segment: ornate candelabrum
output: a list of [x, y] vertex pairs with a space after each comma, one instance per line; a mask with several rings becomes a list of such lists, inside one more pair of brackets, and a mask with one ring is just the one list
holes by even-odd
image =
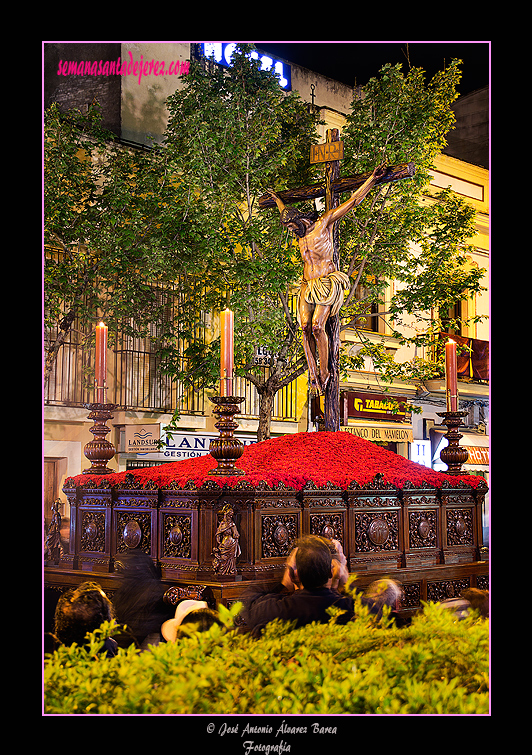
[[209, 452], [218, 463], [217, 467], [210, 471], [210, 475], [226, 476], [231, 475], [245, 475], [244, 471], [235, 467], [235, 463], [242, 455], [244, 451], [244, 446], [238, 439], [233, 437], [234, 430], [238, 427], [238, 423], [234, 420], [234, 415], [238, 413], [240, 404], [244, 401], [244, 397], [226, 396], [214, 396], [209, 399], [215, 404], [214, 413], [219, 419], [215, 426], [220, 432], [220, 437], [211, 440]]
[[106, 439], [106, 435], [110, 432], [110, 428], [106, 424], [106, 420], [113, 418], [112, 411], [117, 408], [117, 405], [106, 403], [90, 403], [85, 405], [90, 411], [88, 418], [95, 421], [93, 425], [89, 430], [95, 438], [84, 446], [84, 455], [93, 463], [90, 469], [83, 470], [83, 474], [92, 474], [103, 475], [116, 472], [106, 466], [107, 462], [114, 457], [116, 450], [113, 444]]
[[440, 458], [448, 467], [446, 474], [457, 475], [463, 474], [461, 467], [468, 459], [468, 450], [458, 444], [463, 435], [459, 433], [457, 429], [462, 423], [462, 417], [467, 416], [468, 411], [446, 411], [437, 413], [438, 416], [443, 418], [443, 424], [447, 426], [448, 430], [444, 436], [448, 441], [448, 445], [440, 453]]

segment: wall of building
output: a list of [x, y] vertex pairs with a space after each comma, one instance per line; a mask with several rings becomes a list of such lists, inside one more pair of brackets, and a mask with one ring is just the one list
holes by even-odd
[[458, 98], [453, 105], [456, 121], [455, 127], [450, 131], [447, 137], [447, 146], [444, 151], [447, 155], [456, 157], [463, 161], [489, 169], [489, 87], [485, 87]]
[[159, 143], [168, 123], [168, 112], [165, 105], [166, 99], [183, 86], [183, 80], [186, 75], [186, 61], [190, 61], [190, 43], [151, 43], [129, 42], [121, 44], [121, 55], [123, 60], [136, 62], [144, 68], [153, 64], [152, 74], [123, 77], [121, 95], [121, 120], [122, 136], [125, 140], [148, 145], [152, 139]]
[[[109, 67], [112, 63], [116, 66], [121, 54], [121, 43], [77, 43], [46, 43], [43, 64], [43, 103], [45, 108], [56, 102], [61, 109], [77, 108], [83, 111], [94, 101], [100, 102], [103, 116], [103, 125], [117, 135], [120, 135], [121, 125], [120, 98], [122, 79], [120, 75], [109, 75]], [[98, 70], [105, 70], [101, 62], [110, 64], [107, 68], [108, 75], [97, 75]], [[97, 71], [95, 76], [91, 71]]]
[[[168, 113], [165, 103], [168, 97], [183, 86], [183, 79], [186, 73], [177, 75], [177, 65], [189, 60], [194, 53], [194, 44], [181, 42], [145, 43], [121, 43], [121, 60], [137, 62], [142, 67], [154, 60], [160, 64], [159, 70], [166, 71], [162, 75], [130, 76], [123, 77], [121, 94], [122, 134], [124, 139], [139, 143], [148, 143], [151, 138], [160, 141], [167, 125]], [[345, 115], [349, 110], [353, 95], [353, 88], [296, 65], [283, 61], [290, 66], [292, 90], [297, 91], [303, 100], [310, 103], [314, 102], [321, 108], [326, 108]]]

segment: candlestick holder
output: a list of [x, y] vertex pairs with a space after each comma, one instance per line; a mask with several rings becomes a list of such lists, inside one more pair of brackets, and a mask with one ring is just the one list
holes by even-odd
[[244, 471], [235, 467], [235, 463], [242, 455], [244, 451], [244, 446], [238, 439], [233, 437], [234, 430], [238, 427], [238, 423], [234, 420], [234, 415], [238, 413], [240, 404], [244, 401], [245, 397], [223, 396], [214, 396], [209, 398], [215, 405], [214, 413], [219, 419], [215, 426], [220, 432], [220, 437], [211, 440], [209, 451], [219, 465], [208, 473], [212, 475], [226, 476], [233, 475], [245, 475]]
[[114, 457], [116, 450], [113, 444], [104, 437], [110, 432], [110, 428], [105, 424], [106, 420], [113, 418], [112, 412], [118, 405], [102, 403], [90, 403], [85, 405], [90, 411], [88, 418], [96, 421], [89, 430], [95, 438], [84, 446], [84, 455], [93, 463], [90, 469], [83, 470], [83, 474], [92, 474], [103, 475], [113, 473], [116, 471], [105, 466], [107, 462]]
[[444, 436], [448, 441], [448, 446], [441, 450], [440, 455], [441, 460], [448, 466], [446, 474], [457, 475], [463, 474], [461, 467], [468, 460], [468, 453], [467, 449], [459, 445], [459, 441], [463, 436], [459, 433], [457, 429], [462, 423], [462, 418], [468, 415], [468, 411], [447, 411], [436, 414], [443, 419], [443, 424], [447, 425], [448, 431]]

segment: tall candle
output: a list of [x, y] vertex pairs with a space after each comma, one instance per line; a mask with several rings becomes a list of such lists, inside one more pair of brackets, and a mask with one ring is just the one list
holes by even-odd
[[106, 365], [107, 355], [107, 337], [108, 327], [101, 321], [96, 328], [95, 372], [95, 379], [97, 386], [97, 403], [105, 403], [105, 387], [107, 369]]
[[445, 363], [446, 385], [446, 403], [447, 411], [458, 411], [457, 369], [457, 346], [455, 342], [449, 339], [445, 346]]
[[220, 321], [221, 343], [220, 379], [220, 396], [232, 396], [233, 392], [234, 343], [234, 315], [231, 310], [226, 309], [221, 312]]

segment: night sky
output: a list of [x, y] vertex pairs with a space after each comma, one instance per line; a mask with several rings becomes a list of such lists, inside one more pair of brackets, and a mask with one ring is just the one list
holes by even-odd
[[384, 63], [402, 64], [404, 74], [409, 70], [408, 58], [412, 67], [419, 67], [425, 70], [429, 79], [454, 58], [462, 59], [462, 77], [458, 90], [461, 96], [488, 85], [490, 81], [490, 42], [457, 42], [453, 41], [415, 42], [362, 42], [254, 42], [257, 48], [289, 63], [294, 63], [350, 86], [366, 84], [369, 79], [376, 75]]

